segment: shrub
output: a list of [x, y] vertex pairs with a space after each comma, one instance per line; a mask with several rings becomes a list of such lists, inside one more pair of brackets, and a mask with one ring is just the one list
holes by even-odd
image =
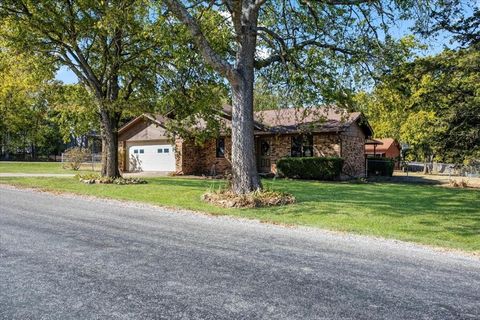
[[89, 159], [89, 158], [91, 154], [89, 150], [78, 147], [73, 147], [66, 150], [63, 155], [64, 159], [64, 163], [63, 167], [71, 169], [77, 171], [79, 170], [82, 163]]
[[378, 157], [374, 158], [368, 158], [367, 161], [367, 172], [368, 176], [387, 176], [391, 177], [393, 174], [395, 161], [392, 159], [385, 158], [381, 157]]
[[342, 158], [334, 157], [288, 157], [278, 160], [276, 165], [278, 174], [283, 177], [304, 179], [319, 180], [334, 180], [339, 179], [342, 169], [344, 161]]

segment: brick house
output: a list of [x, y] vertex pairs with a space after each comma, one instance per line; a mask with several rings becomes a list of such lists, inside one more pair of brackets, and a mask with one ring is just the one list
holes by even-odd
[[[365, 175], [365, 161], [364, 148], [366, 139], [372, 136], [372, 129], [360, 112], [349, 113], [337, 108], [328, 108], [284, 109], [260, 111], [255, 113], [255, 134], [257, 170], [262, 173], [276, 173], [276, 160], [285, 157], [303, 156], [308, 157], [338, 156], [344, 159], [343, 177], [361, 177]], [[185, 175], [196, 174], [221, 174], [231, 169], [229, 158], [231, 147], [231, 139], [227, 133], [221, 134], [215, 139], [210, 140], [201, 145], [196, 145], [193, 141], [177, 137], [165, 129], [165, 123], [169, 118], [144, 114], [136, 118], [122, 127], [119, 131], [120, 165], [123, 171], [167, 171]], [[225, 107], [221, 116], [227, 130], [231, 123], [231, 108]]]

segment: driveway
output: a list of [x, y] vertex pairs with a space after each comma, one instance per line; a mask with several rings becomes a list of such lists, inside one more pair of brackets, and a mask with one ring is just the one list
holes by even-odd
[[182, 212], [173, 212], [153, 207], [70, 196], [61, 196], [0, 186], [0, 319], [480, 319], [480, 262], [478, 258], [442, 252], [400, 242], [331, 233], [307, 228], [288, 228], [229, 218]]

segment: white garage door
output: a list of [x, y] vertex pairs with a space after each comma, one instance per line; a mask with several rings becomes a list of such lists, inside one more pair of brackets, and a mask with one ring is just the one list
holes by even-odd
[[133, 146], [129, 147], [129, 171], [175, 171], [175, 158], [174, 147], [171, 145], [140, 145], [138, 146]]

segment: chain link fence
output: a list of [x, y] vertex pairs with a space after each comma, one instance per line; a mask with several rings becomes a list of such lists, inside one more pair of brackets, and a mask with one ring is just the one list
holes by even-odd
[[[452, 176], [473, 177], [480, 177], [480, 164], [468, 165], [464, 165], [444, 163], [432, 162], [434, 163], [428, 163], [426, 164], [429, 173], [433, 174], [442, 175]], [[403, 171], [410, 172], [424, 172], [425, 164], [422, 162], [403, 162], [402, 167]]]

